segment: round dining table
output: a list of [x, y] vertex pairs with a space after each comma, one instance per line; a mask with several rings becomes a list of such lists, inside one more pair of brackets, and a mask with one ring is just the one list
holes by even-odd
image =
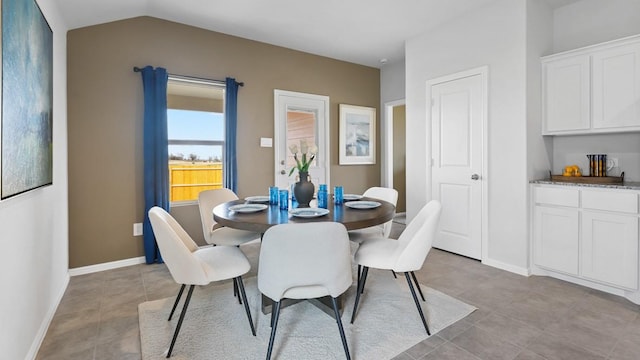
[[[381, 204], [374, 208], [359, 209], [348, 207], [344, 204], [335, 205], [332, 198], [328, 198], [327, 214], [315, 217], [296, 217], [287, 210], [281, 210], [278, 205], [270, 205], [265, 202], [266, 208], [262, 210], [253, 212], [239, 212], [231, 210], [231, 206], [252, 203], [244, 199], [240, 199], [220, 204], [213, 209], [214, 220], [220, 225], [242, 230], [246, 230], [264, 234], [271, 226], [288, 223], [326, 222], [330, 221], [343, 223], [347, 230], [352, 230], [369, 227], [385, 223], [393, 219], [395, 212], [395, 206], [388, 202], [378, 199], [362, 197], [359, 201], [373, 201]], [[308, 299], [311, 303], [330, 316], [334, 317], [330, 296], [316, 299]], [[262, 294], [262, 302], [261, 307], [263, 314], [271, 313], [272, 301]], [[301, 300], [286, 299], [282, 306], [293, 304]], [[338, 296], [338, 307], [342, 308], [342, 296]], [[289, 201], [289, 209], [298, 208], [291, 205], [291, 201]], [[315, 200], [310, 203], [314, 209]]]
[[[230, 210], [231, 206], [248, 203], [248, 201], [241, 199], [228, 202], [216, 206], [213, 211], [214, 220], [220, 225], [238, 229], [251, 231], [264, 234], [268, 228], [275, 225], [287, 223], [302, 223], [330, 221], [343, 223], [347, 230], [361, 229], [385, 223], [393, 219], [395, 212], [395, 206], [388, 202], [378, 199], [363, 197], [358, 201], [372, 201], [380, 203], [379, 207], [362, 209], [347, 207], [345, 203], [338, 205], [334, 204], [333, 199], [329, 198], [327, 208], [328, 214], [316, 217], [296, 217], [287, 210], [281, 210], [278, 205], [265, 204], [267, 208], [260, 211], [246, 213]], [[315, 202], [311, 202], [313, 208]], [[289, 209], [295, 208], [289, 205]]]

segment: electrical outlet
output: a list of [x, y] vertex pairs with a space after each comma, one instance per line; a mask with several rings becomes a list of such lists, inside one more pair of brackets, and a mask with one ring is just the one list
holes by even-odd
[[143, 234], [143, 224], [141, 223], [134, 223], [133, 226], [133, 236], [142, 236]]

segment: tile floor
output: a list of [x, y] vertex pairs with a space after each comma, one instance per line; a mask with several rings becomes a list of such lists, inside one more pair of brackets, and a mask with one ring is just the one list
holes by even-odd
[[[510, 359], [525, 360], [640, 359], [640, 307], [625, 299], [547, 277], [524, 277], [483, 265], [477, 261], [433, 249], [422, 270], [416, 273], [420, 282], [478, 307], [471, 315], [397, 356], [394, 360], [469, 359]], [[98, 273], [72, 277], [36, 359], [95, 360], [120, 359], [141, 359], [137, 309], [138, 303], [176, 295], [178, 288], [164, 265], [139, 265]], [[243, 249], [251, 259], [256, 257], [258, 245], [244, 245]], [[393, 234], [398, 235], [404, 227], [394, 222]]]

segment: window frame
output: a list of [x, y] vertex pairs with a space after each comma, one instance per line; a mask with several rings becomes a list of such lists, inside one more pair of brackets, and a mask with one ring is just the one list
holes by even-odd
[[[205, 85], [222, 90], [223, 94], [222, 100], [223, 102], [223, 109], [222, 113], [213, 111], [208, 111], [209, 113], [222, 114], [224, 118], [226, 108], [224, 92], [226, 91], [226, 85], [224, 82], [186, 77], [182, 76], [169, 75], [169, 82]], [[226, 161], [226, 153], [225, 148], [226, 142], [226, 128], [223, 134], [225, 134], [223, 140], [205, 140], [173, 139], [169, 138], [169, 134], [167, 133], [168, 146], [175, 145], [185, 145], [220, 146], [222, 150], [221, 153], [221, 160], [224, 169], [224, 164]], [[189, 205], [197, 204], [199, 199], [171, 201], [171, 184], [169, 184], [168, 194], [170, 207], [174, 206]], [[200, 111], [202, 110], [182, 108], [167, 107], [167, 110]], [[223, 119], [223, 127], [227, 126]], [[169, 91], [167, 91], [167, 95], [169, 95]]]

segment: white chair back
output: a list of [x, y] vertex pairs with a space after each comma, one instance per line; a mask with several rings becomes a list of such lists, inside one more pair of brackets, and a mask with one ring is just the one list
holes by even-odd
[[238, 197], [232, 190], [225, 188], [206, 190], [199, 193], [198, 201], [204, 237], [207, 243], [212, 243], [211, 236], [214, 226], [217, 224], [213, 218], [213, 209], [219, 204], [230, 201], [237, 200]]
[[315, 298], [329, 295], [336, 298], [350, 287], [352, 283], [350, 248], [348, 234], [343, 224], [331, 222], [316, 222], [300, 224], [283, 224], [274, 226], [265, 232], [261, 246], [258, 274], [258, 287], [263, 294], [275, 301], [279, 301], [283, 298], [292, 298], [296, 299]]
[[163, 259], [175, 282], [180, 284], [195, 285], [205, 285], [209, 283], [205, 270], [208, 266], [192, 254], [198, 249], [197, 245], [186, 232], [171, 215], [161, 208], [156, 206], [149, 210], [149, 217], [155, 237]]
[[419, 270], [422, 266], [432, 246], [438, 225], [441, 211], [441, 203], [436, 200], [432, 200], [422, 208], [414, 219], [410, 222], [397, 240], [400, 243], [396, 251], [396, 263], [393, 270], [397, 272], [407, 272]]
[[[397, 205], [398, 194], [397, 190], [392, 188], [378, 187], [371, 187], [364, 192], [362, 196], [378, 199], [389, 202], [395, 206]], [[383, 224], [383, 237], [387, 238], [390, 236], [392, 225], [392, 220]]]

